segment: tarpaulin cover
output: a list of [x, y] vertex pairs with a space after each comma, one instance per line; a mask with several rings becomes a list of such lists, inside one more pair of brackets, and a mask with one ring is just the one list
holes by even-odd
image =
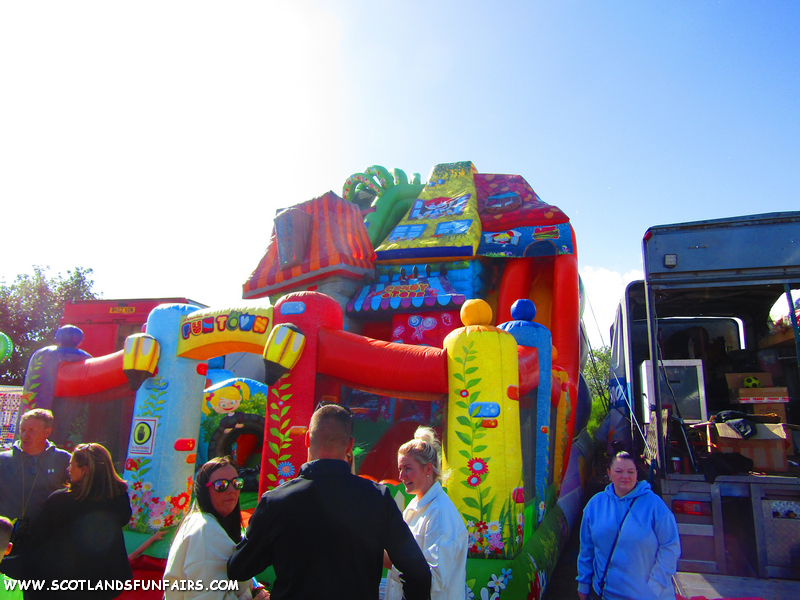
[[[331, 191], [319, 197], [293, 207], [291, 211], [284, 213], [273, 231], [266, 253], [243, 287], [243, 298], [257, 298], [299, 288], [324, 277], [336, 275], [359, 279], [374, 268], [374, 252], [359, 208], [356, 204], [343, 200]], [[309, 227], [308, 219], [298, 213], [304, 213], [312, 218], [302, 259], [297, 265], [299, 250], [292, 240], [283, 240], [282, 236], [303, 234]], [[289, 266], [281, 268], [281, 259]]]

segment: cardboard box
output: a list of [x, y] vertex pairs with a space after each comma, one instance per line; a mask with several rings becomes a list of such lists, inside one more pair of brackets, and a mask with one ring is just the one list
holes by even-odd
[[771, 387], [773, 384], [772, 375], [768, 372], [751, 372], [747, 373], [726, 373], [726, 380], [729, 391], [730, 399], [734, 401], [738, 400], [738, 390], [742, 388], [747, 389], [744, 385], [744, 380], [749, 377], [755, 377], [759, 383], [759, 387]]
[[753, 414], [758, 415], [773, 414], [777, 414], [781, 423], [786, 423], [787, 418], [786, 415], [786, 410], [784, 404], [780, 403], [766, 403], [762, 404], [753, 404]]
[[740, 388], [738, 391], [738, 397], [732, 400], [734, 403], [749, 404], [786, 403], [789, 402], [788, 388], [784, 387], [765, 387], [763, 388]]
[[719, 452], [738, 452], [754, 461], [754, 471], [783, 472], [788, 471], [786, 433], [782, 424], [756, 424], [757, 434], [747, 440], [742, 439], [741, 435], [726, 423], [715, 423], [715, 443]]

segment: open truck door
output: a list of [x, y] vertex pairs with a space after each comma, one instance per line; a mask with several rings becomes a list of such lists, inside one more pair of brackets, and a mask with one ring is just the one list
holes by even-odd
[[[659, 226], [649, 229], [643, 239], [645, 281], [629, 285], [615, 323], [610, 387], [620, 406], [631, 414], [629, 437], [632, 446], [648, 459], [653, 483], [678, 519], [682, 549], [677, 587], [693, 573], [709, 577], [734, 575], [759, 579], [778, 578], [800, 580], [800, 471], [792, 459], [800, 416], [800, 370], [797, 363], [800, 334], [792, 308], [793, 328], [776, 333], [770, 326], [769, 311], [779, 299], [788, 297], [787, 312], [791, 306], [791, 292], [800, 288], [800, 211]], [[798, 586], [790, 597], [800, 597], [800, 585], [786, 581], [780, 585]], [[724, 417], [742, 417], [723, 423]]]

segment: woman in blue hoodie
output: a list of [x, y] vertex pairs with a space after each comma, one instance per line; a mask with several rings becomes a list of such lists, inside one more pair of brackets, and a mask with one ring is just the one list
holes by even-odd
[[612, 458], [608, 471], [611, 482], [602, 493], [596, 494], [588, 503], [584, 511], [580, 534], [581, 547], [578, 563], [578, 590], [581, 600], [598, 597], [608, 600], [675, 600], [675, 593], [671, 578], [676, 571], [680, 550], [679, 534], [675, 518], [663, 501], [653, 492], [647, 482], [637, 482], [637, 470], [633, 458], [626, 452], [620, 452]]

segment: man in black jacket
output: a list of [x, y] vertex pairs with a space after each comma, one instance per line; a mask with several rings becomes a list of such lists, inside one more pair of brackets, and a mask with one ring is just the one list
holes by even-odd
[[228, 561], [228, 577], [233, 580], [246, 580], [272, 565], [277, 576], [270, 596], [275, 600], [290, 599], [378, 600], [384, 550], [403, 576], [405, 600], [421, 600], [430, 598], [431, 577], [428, 565], [388, 490], [383, 486], [353, 475], [346, 460], [353, 447], [352, 414], [340, 405], [327, 405], [317, 410], [312, 417], [306, 439], [308, 459], [297, 478], [263, 495], [250, 521], [246, 534]]

